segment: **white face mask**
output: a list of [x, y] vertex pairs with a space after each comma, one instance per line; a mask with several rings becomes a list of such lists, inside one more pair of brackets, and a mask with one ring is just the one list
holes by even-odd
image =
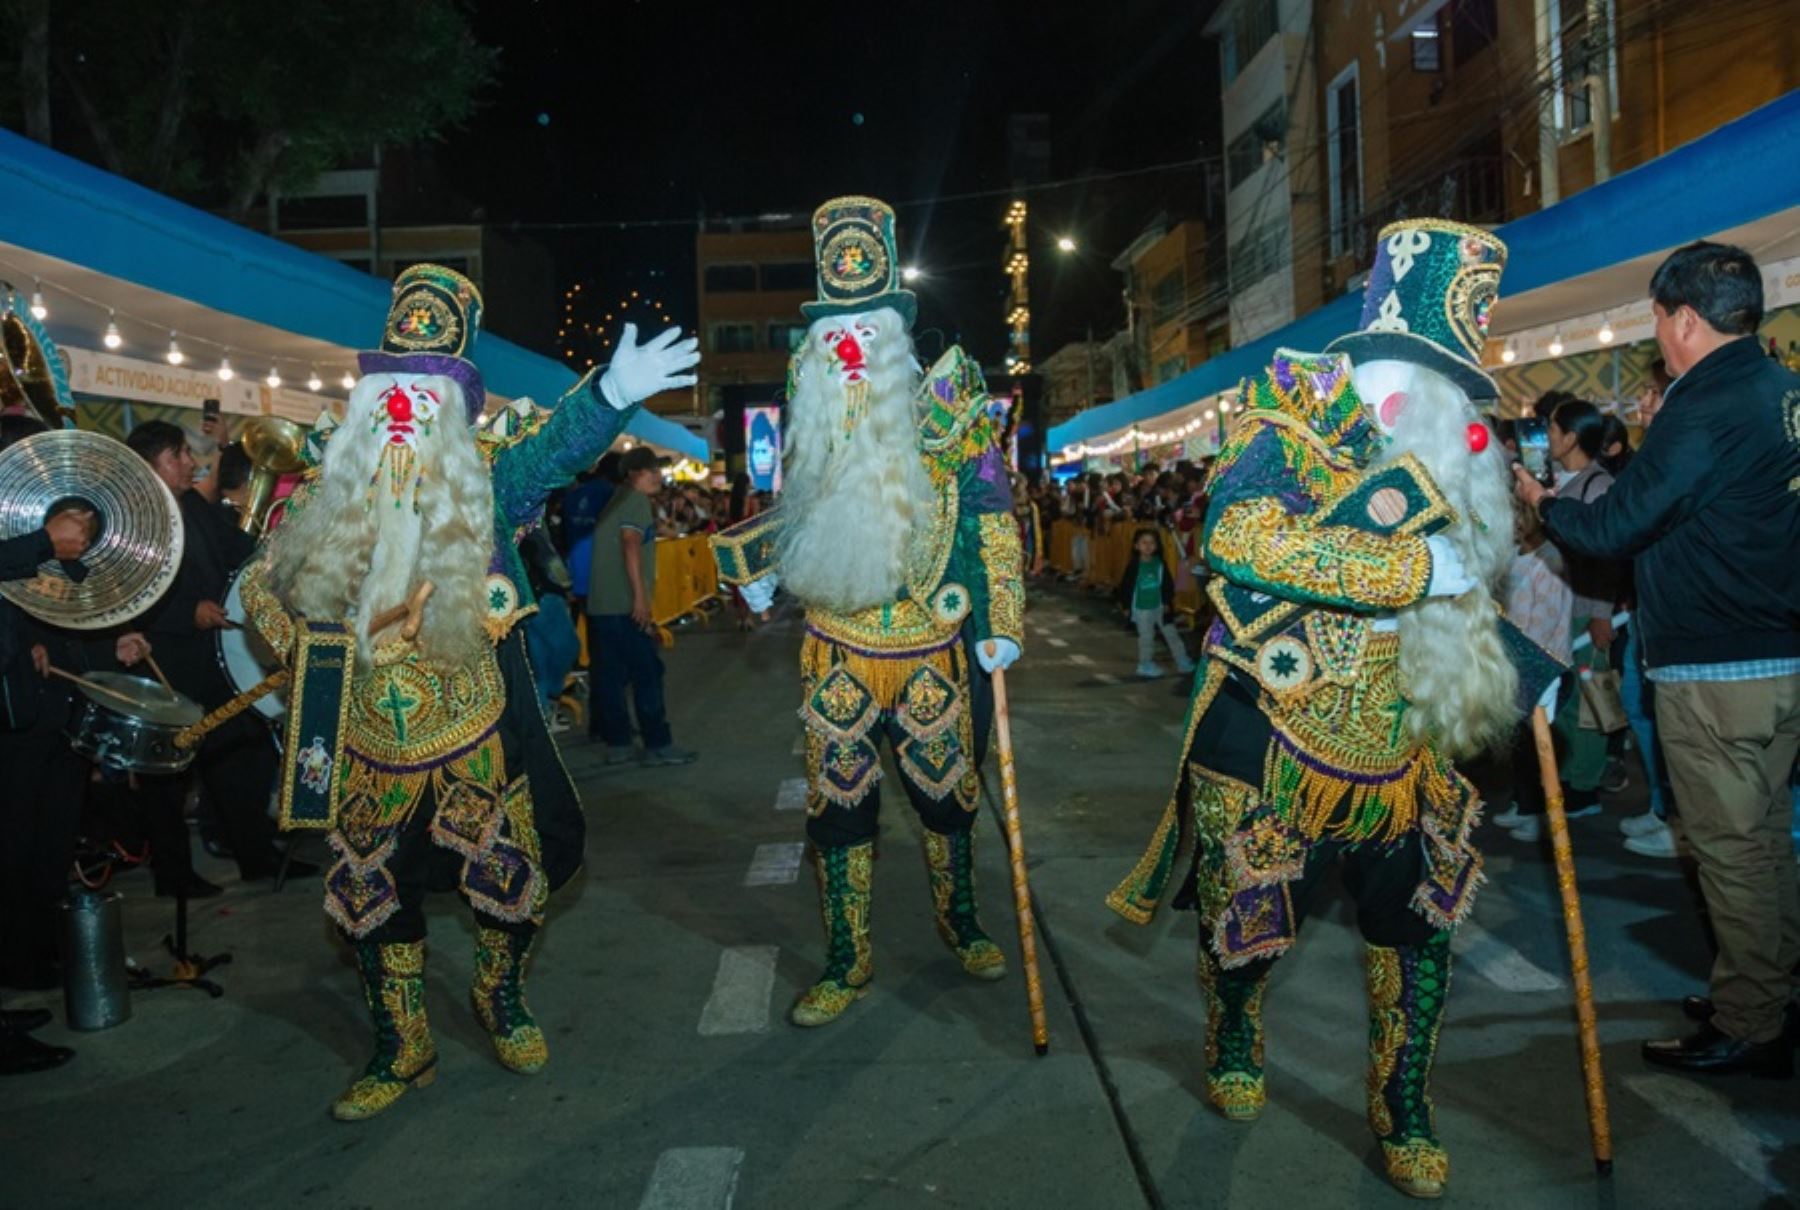
[[429, 434], [443, 405], [437, 380], [425, 375], [399, 374], [394, 376], [393, 385], [376, 396], [370, 415], [371, 426], [385, 432], [387, 444], [403, 445], [417, 452], [420, 434]]
[[815, 337], [826, 354], [841, 382], [850, 385], [865, 381], [868, 373], [867, 360], [871, 347], [882, 334], [881, 319], [873, 313], [842, 316], [823, 325]]
[[1417, 368], [1413, 363], [1389, 359], [1372, 361], [1352, 366], [1352, 380], [1358, 395], [1383, 435], [1391, 435], [1403, 414], [1412, 394]]

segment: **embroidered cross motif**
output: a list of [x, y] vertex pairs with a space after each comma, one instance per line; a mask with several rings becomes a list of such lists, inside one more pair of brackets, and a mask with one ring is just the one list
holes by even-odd
[[397, 742], [405, 743], [407, 738], [407, 719], [414, 708], [420, 704], [419, 699], [405, 694], [396, 682], [390, 682], [386, 693], [377, 708], [390, 715]]

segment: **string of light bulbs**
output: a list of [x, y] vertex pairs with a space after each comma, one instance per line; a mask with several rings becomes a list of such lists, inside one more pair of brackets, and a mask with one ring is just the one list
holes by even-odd
[[[167, 330], [168, 340], [161, 357], [169, 366], [180, 367], [188, 363], [189, 355], [182, 342], [219, 350], [219, 365], [210, 372], [222, 382], [231, 382], [240, 373], [232, 364], [231, 353], [248, 354], [257, 366], [268, 365], [267, 373], [261, 380], [271, 389], [279, 389], [285, 381], [281, 366], [306, 368], [306, 377], [300, 380], [310, 392], [319, 393], [326, 387], [316, 362], [280, 355], [264, 354], [189, 333], [185, 336], [161, 323], [119, 309], [72, 287], [18, 270], [16, 266], [0, 261], [0, 284], [11, 290], [19, 290], [12, 279], [31, 279], [29, 310], [38, 322], [47, 322], [53, 314], [45, 295], [46, 289], [74, 300], [107, 316], [99, 343], [114, 353], [127, 345], [120, 321], [160, 334]], [[346, 369], [336, 384], [347, 392], [356, 384], [356, 374]]]
[[1090, 457], [1108, 457], [1130, 446], [1155, 447], [1184, 441], [1204, 427], [1222, 422], [1221, 418], [1230, 414], [1236, 405], [1228, 398], [1221, 398], [1215, 408], [1210, 408], [1175, 427], [1154, 432], [1133, 426], [1112, 441], [1093, 443], [1077, 443], [1064, 447], [1058, 460], [1063, 463], [1081, 460]]

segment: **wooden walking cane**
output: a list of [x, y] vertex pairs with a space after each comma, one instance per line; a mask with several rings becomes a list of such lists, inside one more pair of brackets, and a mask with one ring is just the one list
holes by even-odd
[[1533, 709], [1532, 726], [1545, 798], [1545, 806], [1569, 946], [1575, 994], [1585, 1094], [1596, 1169], [1603, 1175], [1610, 1175], [1613, 1163], [1610, 1129], [1584, 929], [1558, 771], [1547, 712], [1540, 706]]
[[1034, 1046], [1039, 1057], [1048, 1053], [1048, 1032], [1035, 939], [1035, 929], [1023, 846], [1013, 750], [1004, 669], [991, 673], [995, 702], [995, 718], [1000, 757], [1003, 797], [1003, 817], [1010, 858], [1013, 889]]

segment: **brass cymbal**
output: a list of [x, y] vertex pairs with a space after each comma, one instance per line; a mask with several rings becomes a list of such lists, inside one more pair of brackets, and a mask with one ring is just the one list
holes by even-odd
[[184, 529], [173, 494], [137, 454], [121, 442], [95, 433], [65, 429], [32, 435], [0, 452], [0, 538], [15, 537], [41, 529], [54, 507], [79, 502], [98, 514], [99, 533], [81, 560], [89, 573], [77, 584], [54, 561], [42, 565], [33, 580], [0, 581], [0, 595], [46, 623], [76, 629], [100, 629], [134, 619], [162, 596], [176, 577], [183, 549]]

